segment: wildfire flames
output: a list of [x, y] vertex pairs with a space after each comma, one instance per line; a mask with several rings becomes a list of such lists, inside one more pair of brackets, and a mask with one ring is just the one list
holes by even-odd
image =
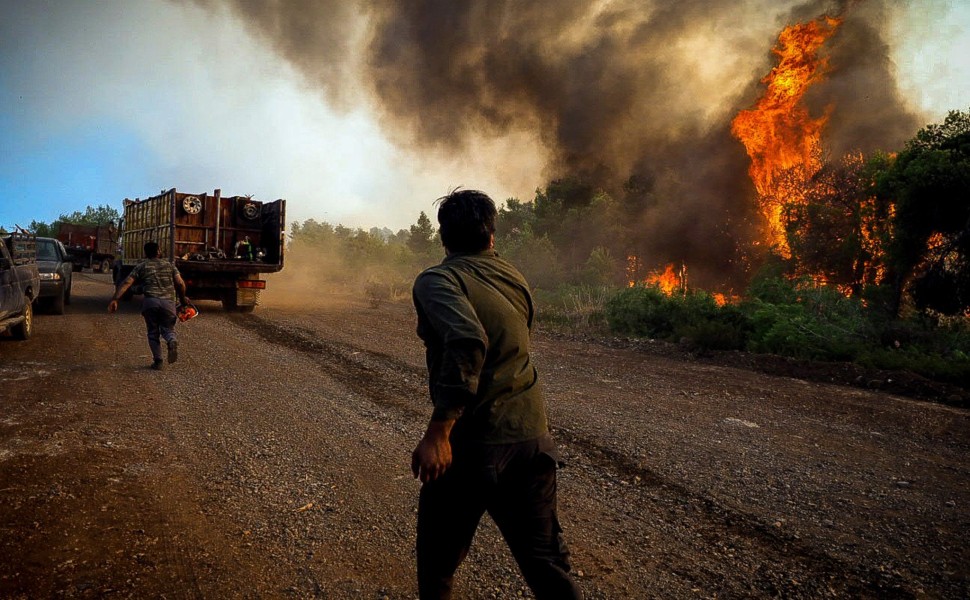
[[[766, 222], [766, 242], [782, 257], [791, 258], [792, 254], [785, 231], [786, 207], [807, 205], [812, 178], [822, 169], [822, 135], [829, 118], [831, 106], [820, 116], [812, 116], [804, 102], [805, 95], [812, 85], [824, 79], [829, 70], [828, 60], [820, 51], [838, 29], [843, 20], [837, 17], [824, 16], [812, 21], [791, 25], [782, 30], [772, 51], [778, 62], [761, 81], [767, 88], [752, 109], [740, 111], [732, 121], [732, 133], [744, 145], [751, 162], [749, 173], [759, 197], [760, 210]], [[640, 257], [630, 256], [628, 260], [629, 283], [631, 287], [639, 283], [656, 287], [669, 296], [687, 291], [687, 268], [683, 264], [678, 271], [672, 263], [661, 270], [651, 272], [641, 280], [639, 275], [643, 266]], [[881, 252], [874, 215], [862, 214], [862, 234], [864, 247], [871, 256]], [[715, 301], [720, 305], [733, 301], [723, 294], [714, 294]], [[823, 274], [814, 274], [816, 281], [825, 281]], [[863, 207], [863, 213], [872, 212], [869, 207]], [[857, 265], [861, 272], [867, 265]]]
[[[821, 167], [820, 139], [829, 115], [813, 118], [802, 102], [809, 87], [824, 76], [829, 66], [825, 57], [819, 55], [819, 50], [837, 29], [842, 20], [830, 17], [823, 17], [814, 21], [788, 26], [780, 33], [777, 44], [772, 51], [778, 58], [778, 63], [761, 81], [767, 88], [753, 109], [741, 111], [732, 122], [732, 132], [744, 145], [751, 160], [749, 172], [758, 193], [761, 211], [767, 222], [769, 243], [782, 257], [789, 258], [791, 254], [785, 235], [783, 208], [787, 203], [799, 200], [801, 184], [814, 175]], [[678, 272], [671, 262], [663, 271], [650, 272], [642, 283], [655, 286], [668, 296], [687, 290], [686, 264]], [[631, 287], [637, 284], [635, 276], [641, 266], [639, 257], [629, 256], [628, 261], [629, 282]], [[715, 299], [720, 306], [728, 302], [725, 294], [715, 294]]]
[[786, 241], [782, 212], [783, 204], [796, 199], [791, 180], [779, 177], [782, 173], [798, 171], [802, 181], [812, 176], [821, 166], [819, 147], [821, 134], [829, 115], [813, 118], [801, 101], [811, 85], [823, 78], [828, 68], [827, 60], [817, 53], [842, 22], [839, 18], [823, 17], [814, 21], [788, 26], [782, 31], [772, 52], [778, 57], [778, 64], [760, 81], [768, 87], [753, 109], [741, 111], [732, 122], [732, 132], [744, 145], [751, 160], [749, 172], [760, 198], [761, 211], [767, 222], [769, 243], [784, 257], [790, 257], [790, 250]]
[[667, 264], [663, 272], [654, 272], [649, 274], [645, 280], [645, 284], [657, 286], [665, 295], [669, 296], [673, 295], [675, 291], [681, 291], [686, 288], [686, 267], [682, 266], [679, 273], [675, 272], [674, 264]]
[[[650, 272], [642, 281], [642, 285], [655, 287], [668, 297], [677, 294], [686, 294], [688, 288], [687, 281], [687, 266], [683, 263], [678, 270], [673, 263], [668, 263], [664, 269]], [[628, 259], [628, 272], [631, 276], [628, 286], [633, 287], [637, 285], [635, 275], [642, 263], [637, 256], [630, 255]], [[713, 293], [712, 297], [718, 306], [723, 306], [729, 302], [729, 297], [722, 293]]]
[[[662, 291], [665, 295], [670, 296], [678, 292], [683, 293], [687, 288], [687, 270], [686, 265], [681, 265], [680, 270], [676, 269], [673, 263], [668, 263], [664, 269], [649, 272], [642, 281], [644, 285], [656, 287]], [[643, 265], [639, 257], [632, 255], [627, 257], [628, 287], [634, 287], [638, 283], [637, 279]]]

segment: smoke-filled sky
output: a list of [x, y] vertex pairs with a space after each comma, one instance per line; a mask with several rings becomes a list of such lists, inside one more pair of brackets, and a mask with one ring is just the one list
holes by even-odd
[[[970, 3], [959, 0], [861, 0], [856, 2], [759, 0], [550, 0], [527, 2], [508, 0], [323, 0], [312, 2], [229, 0], [36, 0], [2, 3], [0, 33], [0, 225], [28, 224], [103, 203], [120, 209], [123, 197], [146, 197], [167, 189], [288, 199], [288, 222], [314, 219], [353, 226], [405, 228], [423, 211], [433, 213], [432, 201], [457, 186], [483, 189], [500, 201], [512, 196], [528, 200], [555, 175], [580, 173], [607, 187], [640, 175], [652, 181], [659, 204], [643, 214], [645, 236], [683, 240], [682, 259], [697, 255], [689, 240], [710, 241], [710, 230], [725, 226], [724, 213], [745, 202], [744, 149], [727, 134], [731, 117], [757, 100], [760, 79], [771, 66], [770, 50], [784, 24], [845, 10], [846, 22], [832, 44], [832, 73], [809, 100], [817, 111], [832, 107], [831, 144], [834, 149], [893, 149], [922, 125], [941, 120], [947, 111], [970, 108]], [[657, 242], [658, 254], [672, 244]]]

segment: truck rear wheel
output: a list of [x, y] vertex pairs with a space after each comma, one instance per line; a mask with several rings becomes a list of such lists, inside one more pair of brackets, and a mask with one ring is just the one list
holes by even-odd
[[21, 323], [11, 328], [11, 333], [16, 339], [23, 340], [29, 339], [33, 333], [33, 307], [29, 297], [22, 312], [24, 319]]

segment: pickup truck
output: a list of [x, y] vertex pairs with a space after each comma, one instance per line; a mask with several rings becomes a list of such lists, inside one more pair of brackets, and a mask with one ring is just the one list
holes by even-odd
[[23, 233], [14, 233], [0, 239], [0, 333], [10, 332], [17, 339], [26, 340], [33, 334], [33, 304], [40, 292], [40, 278], [36, 260], [36, 237]]
[[38, 297], [38, 304], [48, 307], [54, 314], [63, 314], [65, 310], [65, 304], [70, 304], [74, 266], [66, 249], [60, 241], [54, 238], [36, 237], [36, 257], [41, 282]]

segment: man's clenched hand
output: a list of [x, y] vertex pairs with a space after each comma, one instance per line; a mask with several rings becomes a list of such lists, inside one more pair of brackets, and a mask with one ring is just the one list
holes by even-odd
[[412, 453], [411, 469], [414, 477], [418, 478], [424, 483], [434, 480], [443, 475], [450, 466], [452, 461], [452, 454], [449, 436], [455, 420], [437, 421], [432, 420], [429, 424], [424, 436]]

